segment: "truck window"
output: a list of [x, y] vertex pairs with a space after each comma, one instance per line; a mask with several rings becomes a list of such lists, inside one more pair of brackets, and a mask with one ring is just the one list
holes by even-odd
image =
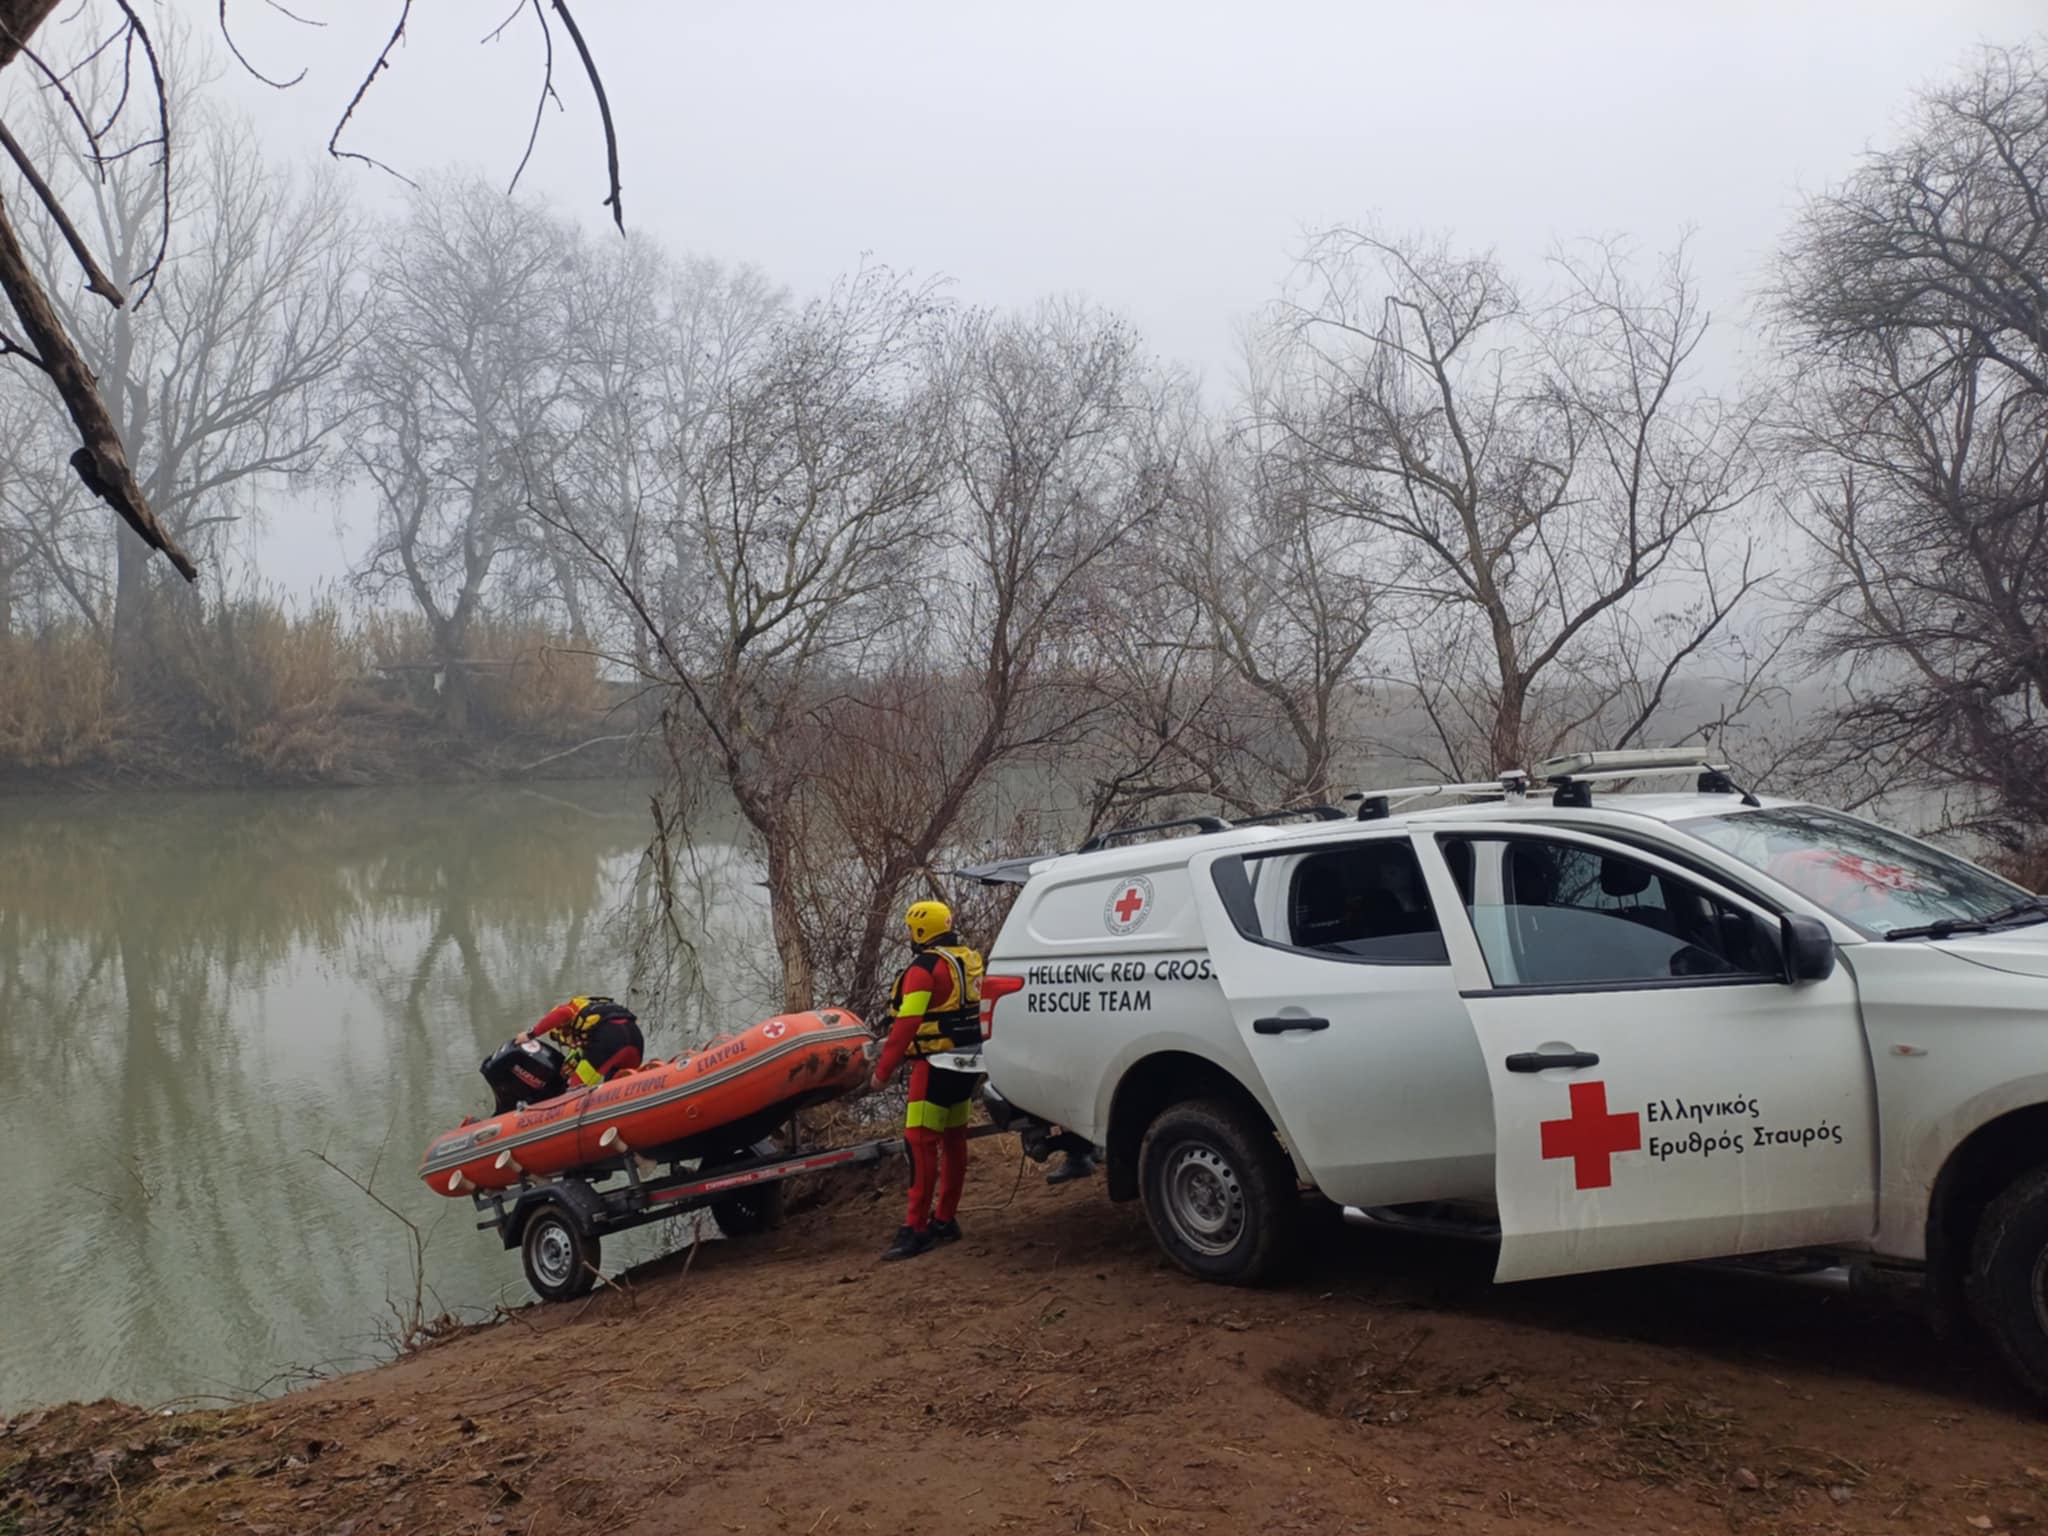
[[[1339, 958], [1385, 963], [1448, 963], [1447, 952], [1414, 849], [1406, 839], [1381, 839], [1312, 851], [1299, 858], [1287, 880], [1283, 934], [1265, 936], [1293, 948]], [[1251, 870], [1271, 859], [1247, 858]]]
[[1635, 859], [1540, 837], [1488, 838], [1446, 837], [1441, 843], [1452, 870], [1474, 867], [1497, 871], [1498, 880], [1482, 884], [1499, 895], [1479, 900], [1465, 879], [1459, 883], [1493, 982], [1498, 987], [1559, 987], [1636, 984], [1680, 980], [1743, 981], [1780, 979], [1782, 968], [1775, 934], [1767, 925], [1692, 883], [1677, 879]]

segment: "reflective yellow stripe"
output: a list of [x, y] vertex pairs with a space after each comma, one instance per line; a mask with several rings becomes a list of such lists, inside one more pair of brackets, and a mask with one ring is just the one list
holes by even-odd
[[585, 1085], [593, 1085], [601, 1081], [601, 1075], [590, 1063], [587, 1059], [580, 1059], [575, 1064], [574, 1073], [578, 1080]]
[[897, 1017], [921, 1017], [927, 1012], [932, 994], [927, 990], [905, 994], [897, 1011]]
[[952, 1106], [944, 1106], [924, 1100], [911, 1101], [907, 1107], [906, 1128], [940, 1131], [965, 1127], [971, 1117], [971, 1101], [967, 1100]]

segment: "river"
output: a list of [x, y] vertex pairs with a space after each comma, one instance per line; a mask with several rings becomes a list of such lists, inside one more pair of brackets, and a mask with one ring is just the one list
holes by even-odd
[[[696, 955], [663, 975], [635, 963], [632, 927], [650, 897], [641, 873], [649, 788], [628, 783], [191, 794], [138, 793], [0, 799], [0, 1409], [107, 1394], [146, 1404], [266, 1391], [382, 1358], [381, 1325], [413, 1292], [412, 1237], [316, 1154], [363, 1179], [422, 1230], [433, 1307], [472, 1317], [528, 1299], [516, 1258], [474, 1227], [469, 1203], [434, 1196], [414, 1176], [426, 1140], [490, 1101], [476, 1067], [489, 1050], [568, 994], [594, 990], [632, 997], [659, 1055], [773, 1012], [759, 874], [730, 842], [702, 841], [686, 874]], [[606, 1267], [652, 1254], [678, 1235], [653, 1226], [606, 1245]]]

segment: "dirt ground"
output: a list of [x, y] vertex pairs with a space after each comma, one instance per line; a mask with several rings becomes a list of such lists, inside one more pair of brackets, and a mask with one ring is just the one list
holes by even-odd
[[1245, 1532], [2037, 1532], [2048, 1528], [2048, 1424], [1989, 1367], [1941, 1348], [1908, 1304], [1699, 1271], [1635, 1273], [1493, 1289], [1485, 1249], [1339, 1225], [1321, 1232], [1305, 1275], [1281, 1289], [1251, 1292], [1200, 1285], [1165, 1265], [1136, 1206], [1109, 1206], [1099, 1181], [1048, 1191], [1005, 1139], [977, 1142], [961, 1243], [899, 1266], [874, 1262], [900, 1218], [895, 1170], [766, 1236], [660, 1260], [586, 1302], [526, 1310], [391, 1365], [228, 1413], [160, 1417], [106, 1403], [24, 1416], [0, 1433], [0, 1536], [53, 1532], [586, 1533], [1118, 1532], [1154, 1536]]

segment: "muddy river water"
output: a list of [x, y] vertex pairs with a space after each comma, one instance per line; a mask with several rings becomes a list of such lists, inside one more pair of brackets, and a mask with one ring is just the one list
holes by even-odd
[[[0, 1408], [110, 1394], [145, 1403], [277, 1389], [305, 1372], [343, 1369], [378, 1359], [384, 1325], [414, 1291], [412, 1236], [319, 1157], [365, 1179], [421, 1230], [430, 1307], [473, 1316], [527, 1296], [515, 1257], [473, 1226], [470, 1206], [429, 1193], [413, 1175], [428, 1137], [489, 1103], [477, 1066], [489, 1049], [575, 991], [638, 995], [652, 1053], [664, 1053], [772, 1012], [758, 872], [728, 844], [705, 838], [685, 875], [694, 958], [660, 972], [638, 963], [631, 932], [649, 897], [641, 853], [650, 824], [644, 785], [552, 785], [0, 798]], [[656, 1226], [606, 1246], [607, 1266], [650, 1253], [679, 1236]]]

